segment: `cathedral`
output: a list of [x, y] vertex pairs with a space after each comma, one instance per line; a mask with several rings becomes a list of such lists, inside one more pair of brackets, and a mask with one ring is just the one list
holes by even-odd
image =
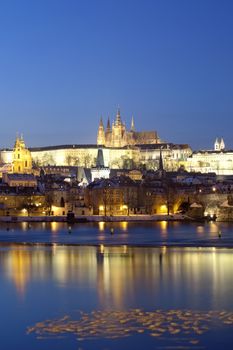
[[135, 131], [134, 120], [132, 116], [131, 126], [130, 130], [127, 131], [125, 123], [123, 123], [121, 119], [120, 111], [118, 108], [116, 119], [113, 123], [111, 129], [109, 117], [108, 119], [107, 126], [105, 130], [103, 123], [102, 118], [101, 118], [98, 130], [97, 139], [97, 145], [112, 148], [119, 148], [127, 146], [141, 145], [152, 144], [157, 144], [162, 143], [156, 131], [151, 131], [139, 132]]

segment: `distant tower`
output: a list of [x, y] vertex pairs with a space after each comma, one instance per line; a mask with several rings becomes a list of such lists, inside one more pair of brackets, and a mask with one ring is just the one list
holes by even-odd
[[17, 135], [13, 151], [13, 173], [15, 173], [30, 174], [32, 171], [32, 161], [31, 152], [26, 148], [25, 143], [22, 136], [19, 138]]
[[223, 138], [216, 138], [214, 145], [214, 150], [217, 151], [221, 151], [225, 150], [225, 144]]
[[134, 132], [135, 131], [134, 118], [132, 115], [131, 123], [131, 127], [130, 131]]
[[91, 168], [91, 177], [92, 181], [102, 178], [109, 178], [110, 172], [110, 171], [109, 167], [105, 166], [104, 161], [104, 156], [102, 148], [98, 149], [98, 150], [96, 162], [96, 166]]
[[164, 171], [163, 164], [162, 152], [162, 148], [161, 146], [160, 151], [159, 166], [159, 171], [163, 172]]
[[112, 135], [110, 123], [110, 118], [108, 117], [107, 125], [105, 135], [105, 146], [107, 147], [111, 146], [111, 135]]
[[221, 138], [220, 143], [220, 150], [225, 150], [225, 144], [223, 138]]
[[104, 162], [103, 151], [102, 149], [98, 149], [98, 151], [96, 163], [96, 168], [104, 168]]
[[105, 132], [103, 123], [102, 118], [101, 116], [99, 127], [98, 129], [97, 140], [97, 145], [105, 145]]
[[219, 140], [217, 137], [214, 144], [214, 149], [215, 151], [219, 151], [220, 150], [219, 145]]
[[166, 171], [164, 169], [163, 165], [162, 150], [162, 146], [160, 149], [159, 165], [157, 172], [157, 174], [159, 178], [164, 178], [166, 175]]

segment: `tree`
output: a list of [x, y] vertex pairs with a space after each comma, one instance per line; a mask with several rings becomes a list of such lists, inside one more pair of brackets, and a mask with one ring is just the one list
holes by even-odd
[[28, 216], [30, 216], [33, 211], [35, 211], [35, 210], [37, 207], [34, 202], [32, 196], [31, 196], [24, 198], [23, 202], [21, 204], [20, 209], [26, 210]]
[[84, 167], [86, 168], [90, 168], [93, 164], [91, 162], [91, 157], [88, 153], [86, 156], [85, 154], [83, 161], [84, 159]]
[[65, 202], [63, 197], [61, 197], [60, 203], [60, 207], [64, 207], [63, 208], [65, 207]]
[[170, 211], [172, 210], [174, 203], [175, 190], [174, 186], [175, 186], [171, 179], [170, 179], [165, 175], [163, 179], [162, 178], [163, 186], [163, 187], [165, 191], [166, 201], [167, 211], [167, 215], [170, 215]]
[[53, 200], [53, 194], [50, 192], [46, 192], [45, 199], [45, 201], [46, 211], [49, 216], [51, 215]]
[[73, 156], [68, 154], [66, 157], [66, 164], [69, 166], [78, 166], [80, 162], [78, 157]]
[[136, 168], [136, 164], [134, 160], [133, 159], [126, 156], [122, 156], [121, 158], [122, 168], [125, 169], [131, 170]]
[[42, 165], [54, 165], [55, 163], [55, 161], [52, 155], [48, 153], [44, 153], [44, 154], [41, 161]]

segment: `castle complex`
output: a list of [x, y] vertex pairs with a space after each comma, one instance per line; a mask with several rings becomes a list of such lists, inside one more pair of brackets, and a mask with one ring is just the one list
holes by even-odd
[[179, 161], [184, 161], [193, 153], [187, 144], [174, 144], [162, 141], [156, 131], [147, 131], [141, 132], [135, 130], [134, 119], [132, 118], [130, 130], [128, 131], [124, 122], [123, 124], [119, 109], [111, 128], [109, 118], [108, 120], [106, 129], [105, 129], [101, 118], [97, 134], [97, 144], [83, 145], [78, 144], [41, 147], [26, 149], [23, 139], [17, 138], [14, 149], [6, 149], [0, 151], [0, 156], [1, 164], [13, 164], [13, 172], [27, 173], [31, 168], [32, 160], [36, 166], [44, 166], [49, 165], [56, 166], [78, 166], [88, 168], [95, 167], [99, 148], [102, 149], [104, 162], [104, 166], [114, 169], [134, 169], [140, 167], [145, 167], [156, 170], [159, 164], [160, 150], [162, 150], [165, 170], [176, 170], [179, 166]]
[[[175, 171], [182, 165], [188, 171], [193, 171], [205, 173], [210, 172], [214, 172], [219, 175], [229, 175], [233, 174], [233, 151], [226, 151], [224, 141], [222, 137], [215, 140], [214, 146], [213, 150], [193, 152], [187, 144], [174, 144], [162, 141], [156, 131], [139, 132], [135, 130], [134, 119], [132, 118], [130, 130], [128, 130], [122, 120], [119, 109], [111, 126], [108, 118], [106, 129], [101, 118], [97, 133], [97, 140], [96, 144], [86, 145], [66, 145], [42, 147], [27, 149], [24, 141], [22, 137], [17, 137], [13, 149], [0, 150], [0, 174], [11, 172], [21, 174], [30, 174], [32, 169], [32, 162], [38, 166], [77, 166], [92, 169], [93, 174], [97, 172], [110, 171], [107, 169], [137, 169], [143, 167], [149, 169], [156, 170], [159, 166], [160, 153], [162, 153], [164, 169], [168, 171]], [[103, 163], [100, 170], [97, 164], [98, 154], [100, 150], [103, 158]]]
[[13, 164], [13, 172], [22, 173], [30, 173], [33, 160], [34, 166], [44, 166], [48, 165], [55, 166], [76, 166], [88, 168], [95, 167], [99, 149], [102, 150], [104, 166], [113, 169], [129, 169], [144, 168], [157, 170], [158, 169], [160, 153], [162, 151], [165, 170], [177, 170], [180, 165], [178, 161], [184, 161], [193, 153], [187, 144], [175, 144], [162, 141], [156, 131], [145, 131], [143, 132], [135, 130], [134, 119], [132, 118], [130, 130], [128, 130], [122, 120], [119, 109], [114, 122], [111, 127], [109, 119], [108, 120], [106, 129], [105, 129], [101, 118], [97, 133], [97, 140], [95, 144], [83, 145], [78, 144], [41, 147], [26, 149], [25, 144], [23, 139], [17, 137], [15, 144], [14, 149], [6, 149], [0, 150], [0, 156], [1, 166], [7, 168], [6, 165]]

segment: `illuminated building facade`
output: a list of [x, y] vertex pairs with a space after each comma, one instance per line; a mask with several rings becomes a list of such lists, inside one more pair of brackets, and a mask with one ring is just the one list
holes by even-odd
[[187, 171], [192, 171], [204, 173], [209, 173], [213, 172], [219, 175], [233, 175], [233, 150], [225, 150], [225, 144], [222, 138], [216, 140], [214, 144], [214, 150], [205, 150], [193, 152], [191, 156], [187, 158], [187, 160], [184, 164]]
[[22, 136], [19, 138], [18, 136], [16, 139], [13, 151], [12, 158], [13, 170], [12, 168], [13, 173], [24, 174], [30, 174], [32, 171], [32, 161], [31, 152], [26, 148], [25, 143]]
[[116, 120], [112, 124], [112, 128], [110, 125], [110, 121], [108, 117], [106, 131], [104, 128], [103, 122], [101, 118], [98, 130], [97, 139], [97, 145], [109, 147], [116, 147], [120, 148], [121, 147], [137, 145], [144, 144], [157, 144], [162, 142], [159, 137], [156, 131], [151, 131], [139, 132], [135, 131], [134, 119], [132, 118], [130, 131], [126, 129], [126, 125], [122, 121], [119, 108], [116, 116]]
[[118, 176], [110, 179], [101, 179], [97, 181], [93, 182], [86, 188], [85, 193], [85, 202], [87, 206], [91, 206], [93, 209], [93, 215], [127, 215], [137, 210], [138, 204], [138, 184], [134, 181], [128, 177], [122, 176]]

